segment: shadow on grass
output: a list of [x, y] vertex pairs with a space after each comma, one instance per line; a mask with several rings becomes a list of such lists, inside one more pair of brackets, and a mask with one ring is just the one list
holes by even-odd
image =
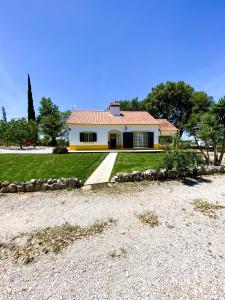
[[182, 180], [182, 182], [184, 185], [192, 187], [193, 186], [203, 183], [211, 183], [212, 181], [212, 180], [200, 177], [195, 177], [197, 178], [186, 178]]

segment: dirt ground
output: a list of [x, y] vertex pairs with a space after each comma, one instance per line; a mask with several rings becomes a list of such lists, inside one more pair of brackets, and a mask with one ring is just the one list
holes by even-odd
[[[74, 241], [58, 253], [44, 253], [28, 263], [16, 262], [10, 257], [2, 257], [0, 261], [0, 299], [133, 299], [225, 299], [225, 208], [216, 210], [216, 217], [211, 217], [206, 213], [196, 210], [193, 201], [202, 200], [215, 204], [225, 205], [225, 176], [209, 176], [197, 181], [193, 180], [162, 182], [150, 182], [119, 184], [112, 187], [106, 187], [95, 190], [86, 190], [64, 191], [0, 195], [0, 243], [8, 243], [11, 239], [19, 234], [67, 223], [83, 227], [112, 218], [117, 222], [99, 234]], [[152, 211], [158, 217], [159, 225], [153, 227], [140, 221], [138, 214], [147, 211]]]

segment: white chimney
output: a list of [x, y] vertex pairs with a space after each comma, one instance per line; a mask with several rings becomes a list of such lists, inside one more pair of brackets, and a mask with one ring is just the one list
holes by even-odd
[[110, 103], [109, 107], [110, 113], [111, 115], [116, 116], [120, 116], [120, 103]]

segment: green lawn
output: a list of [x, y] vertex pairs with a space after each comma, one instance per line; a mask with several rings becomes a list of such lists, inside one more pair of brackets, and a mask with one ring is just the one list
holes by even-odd
[[164, 155], [163, 153], [119, 153], [116, 160], [111, 176], [114, 176], [116, 173], [121, 172], [126, 172], [128, 173], [134, 171], [144, 171], [148, 169], [156, 169], [159, 165]]
[[58, 155], [50, 154], [0, 154], [0, 181], [6, 180], [12, 182], [28, 181], [34, 178], [36, 179], [51, 178], [72, 177], [76, 177], [82, 180], [86, 180], [89, 176], [96, 168], [102, 161], [106, 155], [103, 153], [72, 153], [70, 154], [62, 154]]

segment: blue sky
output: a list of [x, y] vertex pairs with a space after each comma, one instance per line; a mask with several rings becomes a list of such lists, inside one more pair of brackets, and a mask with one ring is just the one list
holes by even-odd
[[105, 109], [108, 103], [115, 100], [128, 99], [135, 97], [144, 98], [157, 83], [164, 82], [168, 80], [183, 80], [189, 83], [199, 90], [204, 90], [217, 99], [225, 94], [225, 0], [219, 0], [75, 0], [40, 0], [36, 1], [18, 0], [0, 0], [0, 106], [5, 106], [9, 117], [15, 117], [26, 116], [27, 90], [27, 73], [30, 73], [32, 84], [34, 101], [37, 109], [41, 96], [51, 97], [61, 110], [70, 109], [72, 105], [76, 105], [77, 109]]

